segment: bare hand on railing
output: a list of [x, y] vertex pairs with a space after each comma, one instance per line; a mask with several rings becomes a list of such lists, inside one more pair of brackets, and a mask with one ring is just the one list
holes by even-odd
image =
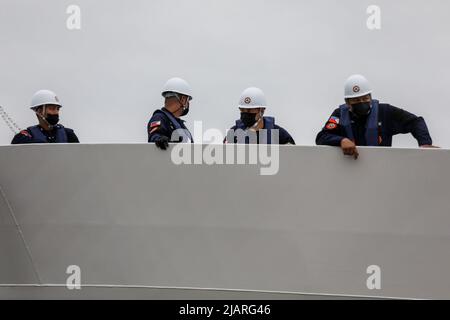
[[420, 148], [440, 148], [440, 147], [432, 145], [424, 145], [420, 146]]
[[347, 138], [344, 138], [341, 142], [341, 147], [343, 151], [344, 155], [346, 155], [353, 156], [355, 160], [357, 159], [359, 155], [358, 151], [354, 142]]

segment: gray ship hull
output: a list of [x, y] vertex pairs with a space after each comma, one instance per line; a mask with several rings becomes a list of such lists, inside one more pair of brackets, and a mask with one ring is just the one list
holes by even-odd
[[[360, 160], [345, 158], [336, 148], [290, 146], [280, 147], [279, 174], [262, 176], [259, 165], [175, 165], [171, 160], [171, 151], [163, 152], [148, 144], [105, 145], [56, 145], [0, 146], [0, 298], [77, 299], [254, 299], [381, 298], [450, 298], [450, 279], [447, 274], [450, 267], [450, 150], [361, 148]], [[69, 290], [67, 268], [74, 265], [80, 268], [81, 290]], [[379, 289], [368, 287], [368, 267], [376, 265], [380, 268], [381, 285]]]

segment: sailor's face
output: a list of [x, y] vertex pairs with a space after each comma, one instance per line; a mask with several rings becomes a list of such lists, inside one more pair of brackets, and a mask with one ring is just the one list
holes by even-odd
[[38, 109], [38, 111], [42, 116], [51, 115], [59, 115], [59, 111], [60, 107], [56, 105], [46, 105]]

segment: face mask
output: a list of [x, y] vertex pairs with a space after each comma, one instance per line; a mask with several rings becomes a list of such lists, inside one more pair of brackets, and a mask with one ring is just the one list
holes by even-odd
[[183, 105], [181, 100], [179, 96], [177, 96], [177, 98], [181, 106], [180, 105], [180, 109], [182, 109], [182, 113], [181, 113], [180, 117], [185, 116], [189, 113], [189, 101], [187, 101], [185, 105]]
[[243, 123], [246, 127], [250, 127], [254, 125], [256, 121], [256, 113], [242, 112], [241, 114], [241, 118], [240, 118]]
[[185, 107], [184, 106], [183, 111], [181, 115], [182, 116], [186, 116], [189, 112], [189, 107]]
[[48, 123], [53, 126], [56, 125], [59, 121], [59, 115], [47, 115], [47, 117], [45, 118]]
[[359, 116], [363, 116], [367, 115], [370, 111], [371, 107], [371, 103], [369, 102], [362, 102], [360, 103], [352, 104], [352, 111], [355, 115]]

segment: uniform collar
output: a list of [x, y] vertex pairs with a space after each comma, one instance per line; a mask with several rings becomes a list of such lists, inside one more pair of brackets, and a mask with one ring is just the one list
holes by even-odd
[[185, 121], [180, 118], [179, 118], [174, 115], [173, 114], [173, 113], [169, 111], [169, 110], [164, 107], [162, 107], [162, 111], [163, 110], [171, 114], [172, 114], [173, 117], [178, 121], [184, 123]]

